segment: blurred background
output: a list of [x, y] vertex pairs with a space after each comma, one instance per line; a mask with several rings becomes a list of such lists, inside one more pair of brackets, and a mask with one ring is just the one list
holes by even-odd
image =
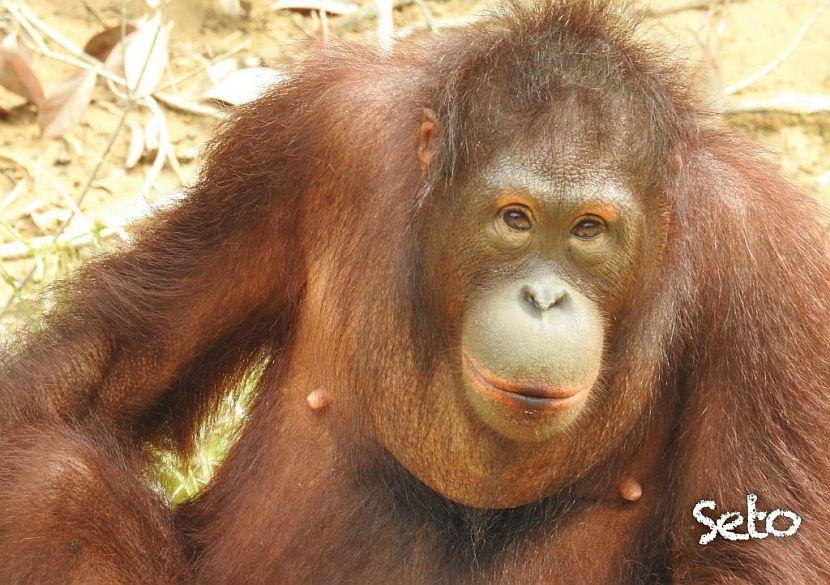
[[[498, 3], [467, 0], [0, 0], [0, 331], [0, 338], [13, 343], [10, 333], [19, 325], [36, 321], [48, 298], [48, 284], [70, 273], [80, 260], [130, 237], [130, 224], [151, 216], [155, 207], [172, 203], [199, 169], [200, 147], [230, 108], [256, 98], [267, 86], [284, 81], [308, 54], [343, 39], [373, 45], [387, 52], [409, 35], [439, 35], [448, 27], [475, 22], [477, 16]], [[830, 0], [653, 0], [629, 3], [646, 21], [640, 34], [656, 37], [689, 65], [710, 107], [720, 113], [724, 124], [759, 141], [790, 178], [830, 205]], [[245, 415], [245, 386], [229, 394], [225, 407], [201, 430], [200, 449], [191, 461], [178, 461], [169, 454], [160, 452], [159, 485], [177, 502], [193, 495], [207, 481]]]

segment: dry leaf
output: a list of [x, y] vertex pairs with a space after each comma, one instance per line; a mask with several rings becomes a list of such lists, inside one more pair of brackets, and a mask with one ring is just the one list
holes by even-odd
[[137, 165], [144, 153], [145, 147], [145, 143], [144, 134], [141, 125], [129, 120], [127, 124], [130, 130], [130, 141], [127, 155], [124, 168], [131, 169]]
[[29, 216], [36, 227], [44, 234], [48, 234], [52, 233], [67, 222], [72, 215], [71, 210], [55, 205], [51, 205], [30, 212]]
[[60, 136], [73, 127], [80, 119], [90, 103], [97, 77], [95, 72], [83, 72], [67, 79], [60, 83], [48, 96], [39, 108], [38, 117], [38, 123], [41, 129], [41, 135], [46, 138]]
[[357, 7], [354, 3], [342, 2], [335, 0], [277, 0], [269, 9], [273, 11], [280, 10], [295, 10], [324, 11], [327, 13], [338, 15], [344, 15], [355, 11]]
[[208, 65], [206, 68], [206, 73], [211, 83], [216, 84], [218, 83], [232, 73], [239, 69], [239, 64], [235, 58], [227, 58]]
[[31, 61], [31, 51], [23, 44], [19, 42], [16, 33], [11, 33], [5, 37], [0, 45], [0, 84], [8, 90], [25, 98], [39, 106], [43, 103], [45, 96], [41, 85], [30, 65]]
[[[161, 25], [161, 16], [157, 15], [149, 19], [138, 21], [135, 30], [124, 39], [124, 49], [121, 48], [121, 42], [116, 43], [105, 60], [105, 66], [108, 71], [123, 76], [134, 93], [139, 96], [150, 95], [160, 82], [168, 63], [169, 47], [170, 24]], [[155, 33], [160, 25], [162, 28]]]
[[[89, 39], [82, 50], [88, 54], [103, 62], [106, 60], [112, 51], [121, 41], [124, 30], [120, 24], [98, 33]], [[126, 37], [135, 31], [137, 27], [134, 23], [126, 23]]]
[[168, 63], [168, 49], [170, 30], [170, 25], [162, 25], [160, 13], [149, 20], [140, 23], [136, 31], [130, 37], [126, 44], [124, 71], [125, 77], [129, 85], [137, 95], [149, 95], [158, 85], [161, 80]]
[[160, 136], [159, 121], [154, 117], [152, 117], [147, 120], [144, 130], [144, 148], [146, 152], [151, 153], [156, 152], [159, 148]]
[[16, 183], [14, 187], [4, 196], [0, 210], [6, 207], [15, 201], [23, 193], [28, 189], [29, 183], [28, 179], [24, 178], [20, 182]]
[[205, 93], [204, 98], [220, 101], [232, 105], [240, 105], [255, 100], [274, 85], [284, 82], [289, 76], [282, 72], [273, 69], [262, 67], [242, 69], [232, 72]]
[[31, 47], [34, 43], [31, 37], [23, 28], [15, 33], [8, 35], [3, 41], [14, 42], [14, 46], [20, 51], [21, 55], [27, 64], [31, 65], [34, 57], [34, 52]]
[[223, 13], [235, 17], [247, 16], [250, 12], [252, 7], [250, 1], [242, 0], [217, 0], [219, 6]]

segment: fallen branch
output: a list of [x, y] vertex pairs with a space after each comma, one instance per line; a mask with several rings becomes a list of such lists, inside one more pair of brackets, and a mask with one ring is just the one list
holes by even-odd
[[830, 96], [818, 94], [811, 95], [805, 94], [798, 94], [791, 92], [784, 92], [772, 98], [727, 103], [724, 108], [724, 114], [763, 112], [776, 112], [803, 115], [830, 113]]
[[393, 0], [375, 0], [374, 5], [378, 14], [377, 33], [378, 43], [380, 50], [384, 53], [388, 53], [392, 50], [394, 26], [393, 21], [394, 4]]
[[824, 0], [816, 9], [810, 17], [798, 31], [787, 46], [782, 53], [754, 73], [738, 83], [728, 86], [723, 90], [726, 95], [734, 94], [743, 90], [760, 80], [778, 67], [790, 56], [806, 35], [807, 33], [830, 3], [830, 0]]
[[190, 114], [213, 117], [219, 119], [223, 119], [227, 117], [226, 113], [212, 106], [195, 103], [174, 95], [161, 92], [152, 93], [158, 102], [165, 104], [169, 108]]
[[[655, 18], [662, 17], [686, 11], [697, 10], [705, 10], [715, 6], [727, 4], [727, 0], [688, 0], [674, 5], [660, 8], [646, 8], [637, 12], [642, 16], [649, 18]], [[731, 3], [745, 2], [748, 0], [731, 0]]]

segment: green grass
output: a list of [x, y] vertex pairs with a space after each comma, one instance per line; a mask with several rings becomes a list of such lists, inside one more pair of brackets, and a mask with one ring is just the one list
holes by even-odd
[[238, 429], [245, 420], [247, 403], [257, 376], [252, 374], [244, 383], [241, 389], [228, 394], [217, 412], [202, 425], [198, 433], [195, 452], [190, 459], [183, 461], [170, 451], [162, 451], [158, 453], [157, 477], [161, 488], [170, 498], [173, 504], [178, 504], [194, 497], [209, 481], [218, 465], [226, 456]]

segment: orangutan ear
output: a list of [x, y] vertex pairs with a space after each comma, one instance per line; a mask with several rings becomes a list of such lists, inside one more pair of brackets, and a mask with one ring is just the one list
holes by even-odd
[[417, 142], [417, 156], [422, 169], [427, 167], [436, 149], [439, 126], [435, 112], [428, 108], [424, 108], [422, 116], [421, 124], [418, 131]]

